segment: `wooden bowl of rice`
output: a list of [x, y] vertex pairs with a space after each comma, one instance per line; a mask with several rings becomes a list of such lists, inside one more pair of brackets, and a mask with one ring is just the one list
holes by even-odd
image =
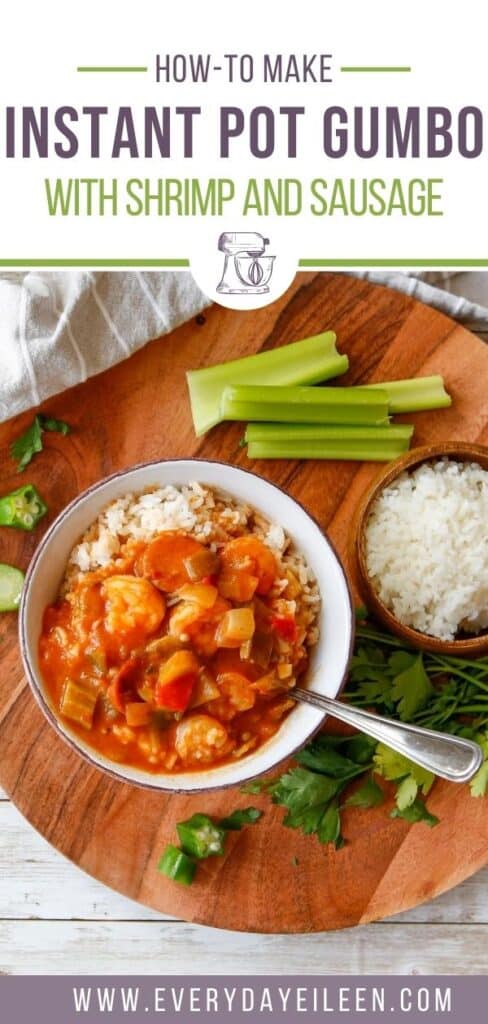
[[[486, 510], [488, 479], [488, 447], [460, 442], [424, 446], [413, 450], [386, 466], [364, 496], [358, 510], [354, 542], [361, 587], [369, 612], [394, 634], [415, 648], [441, 654], [451, 654], [473, 658], [488, 654], [488, 516]], [[466, 515], [470, 493], [480, 497], [472, 516]], [[463, 618], [456, 622], [464, 603], [477, 618]], [[457, 472], [454, 463], [460, 463], [463, 467]]]

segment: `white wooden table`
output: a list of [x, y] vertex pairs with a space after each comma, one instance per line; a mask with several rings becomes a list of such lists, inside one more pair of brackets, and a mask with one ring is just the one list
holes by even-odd
[[296, 936], [268, 936], [231, 933], [175, 921], [155, 913], [97, 883], [57, 853], [25, 821], [9, 800], [0, 797], [0, 971], [12, 974], [48, 973], [223, 974], [273, 973], [280, 974], [372, 974], [485, 973], [487, 964], [488, 926], [488, 868], [435, 901], [387, 921], [341, 932]]
[[[388, 920], [347, 931], [299, 936], [267, 936], [224, 932], [163, 917], [115, 893], [88, 877], [49, 846], [28, 824], [0, 790], [0, 973], [15, 974], [249, 974], [253, 973], [298, 974], [485, 974], [487, 966], [488, 930], [488, 868], [435, 901]], [[450, 286], [488, 307], [488, 274], [464, 274]], [[477, 331], [487, 341], [488, 332]]]

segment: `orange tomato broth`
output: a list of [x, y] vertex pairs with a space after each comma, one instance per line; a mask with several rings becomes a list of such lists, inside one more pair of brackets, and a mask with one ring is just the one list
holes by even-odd
[[[117, 564], [79, 575], [64, 597], [46, 609], [39, 645], [41, 670], [52, 706], [76, 734], [106, 758], [154, 773], [178, 772], [209, 768], [244, 756], [258, 748], [276, 732], [294, 704], [287, 694], [308, 665], [306, 633], [299, 599], [294, 616], [289, 614], [289, 601], [298, 597], [302, 589], [295, 576], [287, 569], [288, 585], [280, 595], [272, 587], [284, 573], [270, 549], [253, 534], [243, 535], [224, 544], [218, 555], [180, 530], [161, 534], [148, 543], [134, 542]], [[239, 639], [229, 626], [233, 623], [252, 633], [246, 640]], [[199, 564], [213, 567], [213, 573], [197, 580]], [[245, 610], [235, 618], [227, 613]]]

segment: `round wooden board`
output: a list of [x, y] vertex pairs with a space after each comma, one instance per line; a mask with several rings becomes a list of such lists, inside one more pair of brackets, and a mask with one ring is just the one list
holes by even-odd
[[[434, 830], [388, 819], [388, 809], [344, 812], [345, 847], [337, 852], [280, 825], [283, 811], [259, 796], [251, 799], [267, 811], [260, 824], [231, 837], [226, 856], [201, 866], [195, 885], [185, 890], [156, 873], [156, 863], [166, 842], [175, 838], [174, 824], [199, 809], [221, 815], [250, 801], [237, 791], [190, 797], [161, 795], [119, 784], [86, 764], [55, 735], [37, 707], [23, 678], [17, 644], [15, 615], [1, 616], [0, 733], [0, 782], [30, 823], [56, 848], [97, 879], [159, 911], [212, 926], [247, 931], [293, 933], [341, 928], [387, 916], [422, 902], [455, 885], [488, 862], [488, 804], [470, 797], [468, 789], [437, 782], [428, 804], [442, 821]], [[239, 442], [242, 427], [225, 424], [198, 441], [193, 434], [185, 385], [185, 370], [293, 341], [331, 327], [337, 331], [339, 348], [351, 357], [347, 383], [442, 373], [455, 400], [450, 410], [415, 415], [416, 444], [453, 439], [488, 442], [488, 350], [472, 334], [439, 313], [402, 294], [339, 274], [299, 274], [286, 295], [269, 307], [249, 315], [214, 307], [205, 314], [204, 323], [190, 322], [161, 341], [156, 340], [127, 361], [47, 403], [49, 412], [72, 423], [73, 433], [67, 438], [48, 435], [45, 450], [24, 475], [40, 487], [53, 517], [81, 490], [110, 472], [144, 460], [194, 455], [249, 466]], [[351, 520], [359, 498], [378, 468], [354, 463], [264, 462], [251, 467], [297, 496], [312, 511], [349, 564]], [[33, 417], [30, 412], [0, 427], [0, 494], [20, 483], [8, 454], [10, 442]], [[26, 567], [40, 536], [1, 529], [1, 560]]]

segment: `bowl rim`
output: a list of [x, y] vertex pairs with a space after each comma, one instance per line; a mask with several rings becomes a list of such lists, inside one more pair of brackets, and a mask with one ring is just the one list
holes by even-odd
[[459, 655], [475, 658], [488, 653], [488, 631], [465, 639], [444, 640], [421, 632], [401, 622], [380, 598], [372, 582], [367, 569], [365, 544], [367, 522], [374, 502], [384, 489], [402, 474], [426, 462], [445, 457], [464, 462], [479, 462], [483, 469], [488, 469], [488, 446], [472, 442], [441, 442], [419, 446], [404, 454], [381, 469], [360, 500], [355, 520], [354, 548], [360, 583], [371, 611], [393, 633], [417, 649], [433, 653]]
[[[183, 786], [166, 786], [152, 782], [153, 773], [147, 773], [147, 779], [132, 779], [92, 757], [90, 753], [79, 745], [71, 733], [64, 732], [38, 681], [30, 659], [30, 647], [26, 633], [27, 608], [32, 579], [41, 556], [55, 532], [81, 501], [100, 490], [108, 484], [135, 471], [169, 464], [193, 462], [198, 464], [221, 466], [255, 478], [295, 503], [317, 528], [323, 540], [332, 552], [344, 582], [350, 626], [349, 643], [342, 676], [335, 696], [336, 700], [342, 692], [347, 680], [355, 642], [355, 613], [351, 587], [345, 568], [334, 544], [324, 532], [317, 519], [298, 499], [292, 496], [279, 485], [251, 470], [215, 459], [188, 456], [144, 461], [114, 472], [90, 485], [74, 497], [58, 514], [41, 539], [33, 555], [26, 572], [19, 609], [18, 630], [19, 645], [23, 669], [32, 694], [38, 706], [58, 736], [92, 768], [100, 771], [121, 784], [161, 793], [190, 795], [235, 788], [265, 775], [281, 766], [312, 740], [322, 727], [329, 713], [324, 711], [320, 719], [303, 740], [264, 770], [257, 772], [252, 771], [237, 780], [187, 788]], [[242, 759], [241, 763], [252, 758], [252, 753]], [[177, 778], [177, 774], [168, 774], [168, 778]]]

